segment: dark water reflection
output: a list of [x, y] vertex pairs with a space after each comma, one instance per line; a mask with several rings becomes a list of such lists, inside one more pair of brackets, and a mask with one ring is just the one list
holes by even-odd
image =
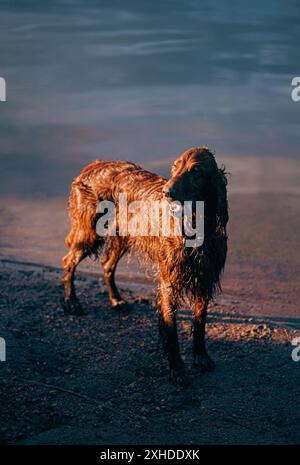
[[248, 155], [261, 157], [272, 156], [298, 157], [300, 106], [290, 98], [292, 76], [299, 75], [300, 3], [295, 1], [264, 0], [242, 1], [118, 1], [67, 0], [46, 2], [29, 1], [23, 2], [1, 1], [0, 6], [0, 75], [7, 79], [8, 101], [0, 104], [0, 157], [2, 176], [0, 187], [2, 193], [59, 195], [67, 192], [70, 180], [84, 164], [97, 157], [130, 159], [165, 173], [170, 159], [192, 145], [209, 144], [226, 162], [226, 156], [237, 156], [246, 159]]

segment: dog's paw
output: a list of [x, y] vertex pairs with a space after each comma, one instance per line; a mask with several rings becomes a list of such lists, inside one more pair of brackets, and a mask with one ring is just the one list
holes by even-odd
[[115, 310], [124, 312], [129, 311], [131, 309], [129, 304], [124, 300], [113, 300], [111, 303], [112, 308]]
[[194, 368], [200, 371], [201, 373], [210, 372], [214, 370], [216, 366], [214, 360], [209, 356], [207, 352], [203, 352], [203, 353], [194, 355]]
[[170, 379], [172, 383], [178, 386], [185, 387], [186, 387], [191, 384], [191, 379], [187, 374], [185, 369], [183, 368], [179, 368], [181, 369], [171, 369], [170, 374]]
[[81, 316], [86, 314], [86, 313], [83, 309], [78, 299], [61, 299], [61, 304], [63, 308], [65, 313], [71, 315]]

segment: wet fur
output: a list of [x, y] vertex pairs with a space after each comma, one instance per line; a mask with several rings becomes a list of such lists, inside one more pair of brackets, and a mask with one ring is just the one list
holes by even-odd
[[[212, 369], [214, 365], [206, 351], [204, 338], [207, 304], [220, 286], [220, 276], [225, 264], [227, 249], [227, 239], [226, 226], [228, 219], [227, 190], [226, 172], [217, 166], [214, 155], [205, 147], [196, 147], [189, 150], [179, 157], [173, 165], [171, 177], [168, 181], [162, 177], [147, 171], [135, 164], [129, 162], [97, 160], [83, 169], [79, 176], [73, 180], [69, 201], [69, 210], [71, 229], [64, 243], [70, 250], [63, 260], [65, 296], [64, 301], [65, 310], [70, 313], [81, 313], [82, 309], [76, 295], [74, 285], [74, 275], [77, 264], [86, 257], [101, 253], [101, 260], [112, 306], [118, 308], [125, 306], [114, 281], [114, 274], [119, 259], [127, 252], [134, 251], [143, 262], [151, 262], [155, 268], [158, 285], [158, 308], [160, 333], [164, 349], [169, 361], [172, 376], [177, 383], [186, 383], [187, 378], [179, 352], [175, 311], [179, 302], [186, 294], [193, 300], [194, 332], [193, 350], [195, 363], [203, 370]], [[135, 200], [160, 200], [164, 198], [163, 189], [171, 187], [176, 194], [174, 200], [203, 200], [205, 204], [205, 236], [203, 245], [198, 248], [186, 248], [181, 237], [132, 237], [134, 236], [101, 238], [96, 234], [95, 225], [99, 216], [96, 212], [98, 202], [102, 200], [114, 201], [117, 206], [119, 193], [127, 193], [128, 203]]]

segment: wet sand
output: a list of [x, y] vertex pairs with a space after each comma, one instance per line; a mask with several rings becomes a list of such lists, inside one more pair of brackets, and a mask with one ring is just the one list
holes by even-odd
[[188, 301], [178, 312], [180, 346], [193, 382], [189, 388], [183, 389], [169, 384], [167, 365], [158, 347], [158, 336], [153, 282], [138, 270], [135, 262], [121, 264], [117, 276], [123, 295], [131, 305], [130, 313], [117, 313], [110, 309], [106, 289], [103, 283], [99, 264], [86, 260], [80, 267], [77, 282], [79, 296], [88, 314], [81, 318], [65, 316], [60, 305], [62, 293], [60, 260], [65, 251], [63, 240], [67, 231], [66, 198], [29, 199], [1, 198], [1, 223], [0, 256], [2, 272], [0, 281], [1, 307], [0, 336], [7, 340], [7, 362], [1, 363], [0, 416], [6, 420], [0, 429], [0, 442], [18, 444], [112, 444], [157, 443], [176, 444], [299, 444], [300, 409], [298, 387], [300, 364], [291, 359], [293, 338], [300, 335], [300, 308], [299, 275], [300, 270], [299, 227], [300, 196], [294, 188], [290, 191], [282, 182], [280, 190], [246, 189], [238, 189], [234, 183], [230, 195], [229, 253], [223, 280], [223, 291], [210, 306], [208, 324], [208, 347], [217, 364], [216, 372], [203, 375], [193, 370], [191, 363], [191, 323]]
[[[267, 318], [275, 318], [288, 324], [297, 324], [300, 317], [300, 286], [299, 282], [300, 262], [300, 252], [298, 235], [300, 218], [300, 195], [291, 193], [256, 193], [248, 194], [236, 192], [230, 195], [229, 253], [223, 280], [223, 293], [217, 298], [222, 302], [235, 300], [236, 309], [243, 314], [263, 315]], [[43, 200], [17, 199], [1, 199], [1, 218], [0, 258], [20, 262], [27, 262], [53, 266], [60, 268], [61, 258], [66, 252], [63, 241], [68, 230], [67, 203], [65, 198], [51, 198]], [[153, 285], [143, 270], [139, 270], [136, 262], [132, 259], [129, 265], [124, 258], [118, 267], [117, 280], [125, 286], [134, 290], [137, 283], [147, 289], [153, 289]], [[91, 273], [101, 274], [101, 265], [87, 258], [80, 266], [79, 270]]]
[[89, 276], [80, 276], [77, 282], [82, 303], [89, 313], [83, 317], [65, 316], [59, 304], [61, 293], [60, 273], [42, 268], [37, 271], [18, 271], [11, 268], [2, 270], [0, 282], [1, 302], [0, 334], [7, 342], [7, 362], [1, 363], [0, 416], [5, 419], [0, 428], [0, 442], [16, 444], [267, 444], [299, 444], [300, 405], [298, 387], [300, 365], [291, 359], [291, 340], [300, 332], [273, 324], [266, 324], [264, 318], [250, 317], [240, 313], [242, 306], [234, 300], [226, 304], [216, 303], [209, 308], [208, 349], [218, 366], [213, 373], [202, 374], [192, 368], [190, 311], [182, 310], [178, 315], [180, 345], [188, 371], [193, 381], [188, 388], [177, 387], [169, 383], [167, 364], [159, 349], [157, 322], [151, 293], [123, 290], [123, 295], [131, 305], [131, 311], [126, 313], [110, 310], [106, 288], [98, 280]]

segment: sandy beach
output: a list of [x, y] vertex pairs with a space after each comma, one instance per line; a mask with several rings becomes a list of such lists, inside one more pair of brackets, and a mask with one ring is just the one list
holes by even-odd
[[59, 303], [61, 296], [60, 273], [44, 268], [33, 271], [18, 270], [12, 266], [2, 269], [0, 284], [1, 300], [1, 333], [7, 341], [7, 362], [1, 364], [1, 418], [6, 418], [0, 429], [1, 443], [22, 444], [199, 444], [299, 444], [300, 409], [298, 392], [299, 364], [291, 359], [291, 341], [300, 331], [282, 326], [281, 321], [266, 323], [265, 317], [254, 317], [243, 313], [243, 304], [235, 297], [226, 303], [215, 302], [209, 309], [208, 348], [217, 364], [216, 372], [202, 375], [191, 368], [191, 328], [190, 313], [184, 308], [178, 315], [180, 342], [185, 362], [194, 382], [187, 388], [179, 388], [169, 383], [167, 364], [159, 349], [156, 315], [151, 293], [123, 290], [123, 294], [132, 307], [128, 314], [111, 311], [105, 287], [99, 280], [89, 276], [80, 276], [77, 281], [82, 302], [89, 315], [79, 318], [64, 315]]
[[77, 283], [80, 299], [88, 314], [81, 318], [66, 316], [60, 305], [62, 293], [60, 260], [65, 251], [63, 239], [68, 227], [65, 198], [29, 199], [1, 199], [1, 312], [0, 333], [7, 341], [7, 362], [1, 365], [1, 416], [7, 419], [0, 429], [1, 442], [17, 444], [79, 444], [154, 443], [178, 444], [183, 443], [212, 444], [299, 444], [300, 406], [298, 392], [299, 363], [293, 362], [291, 341], [300, 334], [299, 289], [300, 254], [298, 241], [299, 221], [299, 194], [282, 186], [282, 192], [240, 189], [233, 184], [230, 200], [229, 255], [223, 280], [223, 291], [210, 306], [208, 326], [208, 347], [217, 364], [216, 372], [203, 375], [193, 372], [191, 365], [190, 340], [191, 318], [188, 301], [178, 313], [181, 348], [194, 383], [186, 390], [169, 385], [167, 365], [159, 349], [155, 302], [155, 289], [152, 281], [138, 269], [135, 262], [121, 264], [117, 276], [123, 295], [131, 305], [130, 313], [118, 313], [110, 310], [106, 289], [103, 283], [99, 264], [87, 260], [81, 265]]
[[[251, 157], [241, 162], [235, 158], [225, 157], [224, 161], [228, 170], [231, 174], [229, 180], [229, 201], [230, 209], [229, 236], [229, 252], [223, 279], [223, 292], [217, 299], [222, 302], [230, 302], [234, 300], [239, 304], [237, 310], [243, 313], [263, 316], [268, 319], [276, 318], [286, 324], [297, 325], [300, 317], [300, 285], [299, 281], [300, 263], [299, 232], [300, 222], [300, 162], [288, 158], [281, 169], [272, 159], [259, 159]], [[66, 252], [64, 240], [69, 228], [67, 209], [68, 200], [67, 195], [63, 197], [0, 197], [0, 259], [15, 262], [27, 263], [50, 266], [60, 269], [61, 259]], [[134, 258], [129, 263], [125, 257], [117, 268], [117, 281], [134, 291], [137, 283], [148, 291], [154, 291], [153, 283], [149, 277], [146, 269], [140, 270]], [[87, 259], [79, 265], [79, 270], [93, 274], [97, 276], [102, 274], [100, 263]], [[151, 169], [159, 168], [155, 162]]]

